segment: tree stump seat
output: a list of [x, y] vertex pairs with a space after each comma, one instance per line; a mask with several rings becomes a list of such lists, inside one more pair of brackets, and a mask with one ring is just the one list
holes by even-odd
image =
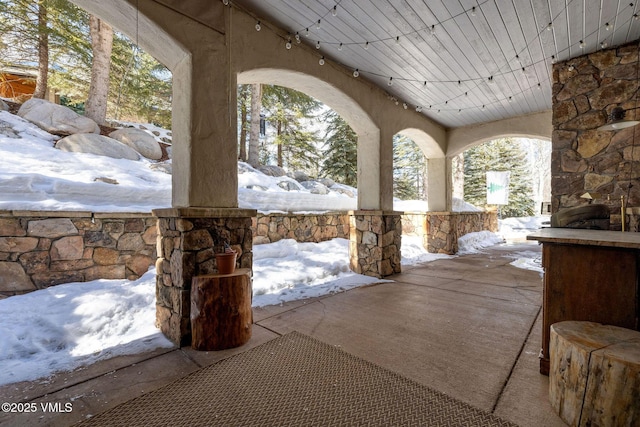
[[550, 359], [549, 396], [551, 404], [562, 420], [572, 426], [640, 426], [640, 332], [615, 326], [585, 321], [564, 321], [552, 324], [550, 338]]
[[246, 343], [251, 337], [252, 320], [252, 291], [250, 273], [250, 269], [241, 268], [230, 274], [215, 274], [196, 276], [192, 277], [191, 298], [191, 311], [190, 316], [192, 332], [192, 348], [199, 350], [221, 350], [240, 346]]

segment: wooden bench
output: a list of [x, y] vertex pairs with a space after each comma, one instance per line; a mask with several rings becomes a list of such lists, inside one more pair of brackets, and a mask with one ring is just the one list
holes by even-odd
[[619, 327], [584, 321], [564, 321], [551, 325], [550, 347], [549, 399], [552, 405], [563, 421], [572, 426], [640, 426], [640, 332]]

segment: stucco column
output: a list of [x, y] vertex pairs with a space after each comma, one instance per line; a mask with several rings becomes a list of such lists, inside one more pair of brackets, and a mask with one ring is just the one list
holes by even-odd
[[428, 200], [429, 211], [444, 211], [451, 210], [451, 206], [449, 193], [450, 183], [448, 163], [444, 157], [439, 158], [429, 158], [427, 161], [427, 178]]

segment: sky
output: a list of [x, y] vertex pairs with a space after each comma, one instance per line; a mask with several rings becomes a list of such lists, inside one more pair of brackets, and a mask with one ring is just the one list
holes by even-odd
[[[98, 280], [90, 282], [64, 284], [0, 300], [0, 385], [21, 381], [46, 381], [53, 373], [68, 371], [119, 355], [134, 354], [174, 346], [155, 327], [155, 270], [153, 266], [138, 280]], [[0, 210], [78, 210], [100, 212], [148, 212], [153, 208], [169, 207], [171, 203], [171, 176], [154, 167], [155, 162], [143, 159], [138, 161], [118, 160], [94, 155], [63, 152], [52, 147], [56, 137], [7, 112], [0, 112]], [[253, 307], [259, 307], [341, 292], [381, 280], [350, 272], [347, 240], [338, 238], [323, 243], [298, 243], [290, 239], [253, 247]], [[288, 177], [275, 178], [264, 175], [245, 164], [239, 164], [239, 206], [269, 212], [291, 209], [302, 212], [355, 209], [357, 189], [337, 184], [328, 195], [313, 194]], [[500, 233], [482, 232], [468, 234], [459, 239], [460, 255], [473, 252], [512, 239], [521, 239], [549, 217], [533, 218], [512, 218], [501, 222]], [[418, 237], [402, 236], [402, 266], [409, 266], [452, 256], [427, 253]], [[521, 252], [512, 265], [541, 272], [539, 251]], [[426, 210], [424, 201], [398, 202], [393, 207], [398, 210]], [[115, 179], [119, 184], [109, 184], [94, 180], [101, 177]], [[298, 190], [284, 191], [278, 183], [287, 182]], [[167, 131], [144, 124], [149, 131], [157, 130], [160, 139]], [[476, 209], [457, 200], [460, 209]], [[342, 190], [351, 191], [353, 197], [342, 194]]]

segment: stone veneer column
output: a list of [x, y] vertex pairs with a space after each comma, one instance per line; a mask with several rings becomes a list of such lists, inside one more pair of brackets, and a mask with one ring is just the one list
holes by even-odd
[[214, 253], [222, 252], [226, 241], [238, 254], [236, 267], [252, 269], [252, 218], [258, 214], [255, 210], [230, 208], [191, 208], [174, 208], [153, 210], [153, 214], [158, 217], [156, 297], [156, 323], [163, 333], [176, 344], [182, 346], [191, 345], [190, 308], [190, 293], [192, 276], [217, 273], [217, 268]]
[[401, 272], [401, 241], [402, 229], [401, 218], [402, 212], [390, 212], [378, 210], [360, 210], [350, 212], [350, 268], [357, 273], [380, 278]]

